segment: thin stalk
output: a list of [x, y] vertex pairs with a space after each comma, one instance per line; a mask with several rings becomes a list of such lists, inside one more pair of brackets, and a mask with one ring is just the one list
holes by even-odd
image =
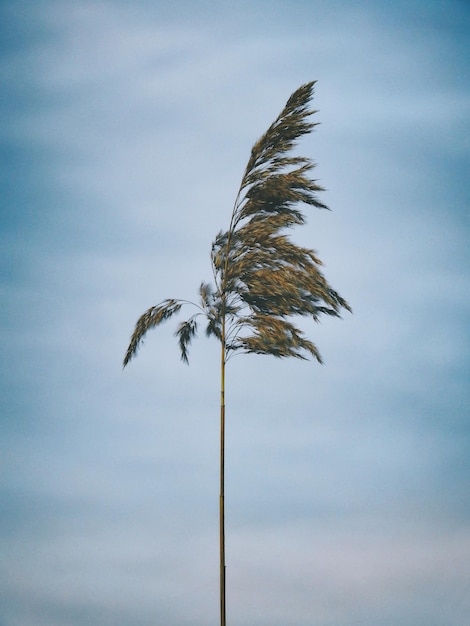
[[232, 214], [227, 240], [223, 276], [220, 288], [222, 295], [221, 322], [221, 396], [220, 419], [220, 486], [219, 509], [219, 531], [220, 553], [220, 626], [226, 626], [226, 576], [225, 553], [225, 518], [224, 495], [225, 473], [225, 375], [226, 353], [226, 280], [228, 265], [228, 254], [231, 242], [234, 221], [238, 198], [241, 195], [239, 190]]
[[222, 324], [221, 353], [221, 395], [220, 418], [220, 487], [219, 510], [220, 567], [220, 626], [226, 626], [226, 600], [225, 585], [226, 581], [225, 550], [225, 521], [224, 498], [225, 451], [225, 355], [225, 317], [222, 317]]

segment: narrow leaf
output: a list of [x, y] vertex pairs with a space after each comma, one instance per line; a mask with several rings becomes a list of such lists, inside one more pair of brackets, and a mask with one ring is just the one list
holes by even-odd
[[135, 355], [144, 337], [148, 330], [158, 325], [169, 318], [181, 309], [182, 304], [176, 300], [172, 299], [167, 299], [160, 304], [150, 308], [138, 319], [127, 350], [123, 363], [124, 368]]

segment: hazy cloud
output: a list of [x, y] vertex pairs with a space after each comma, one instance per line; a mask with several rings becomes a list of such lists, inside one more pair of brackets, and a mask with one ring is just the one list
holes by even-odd
[[1, 5], [0, 113], [1, 189], [1, 341], [3, 442], [0, 624], [7, 626], [106, 624], [215, 624], [217, 619], [218, 346], [202, 337], [192, 348], [190, 369], [180, 364], [171, 324], [150, 335], [136, 360], [123, 374], [120, 364], [134, 323], [143, 310], [169, 296], [193, 298], [202, 279], [210, 279], [209, 248], [216, 231], [225, 227], [250, 148], [299, 84], [318, 78], [314, 103], [320, 125], [300, 150], [318, 161], [317, 174], [332, 212], [315, 212], [293, 237], [320, 252], [328, 279], [352, 304], [355, 315], [306, 328], [325, 358], [326, 366], [253, 357], [236, 358], [229, 365], [227, 397], [227, 521], [228, 613], [239, 625], [467, 626], [469, 570], [469, 294], [468, 198], [469, 11], [464, 2], [373, 2], [359, 8], [345, 2], [266, 1], [230, 3], [188, 2], [40, 2]]

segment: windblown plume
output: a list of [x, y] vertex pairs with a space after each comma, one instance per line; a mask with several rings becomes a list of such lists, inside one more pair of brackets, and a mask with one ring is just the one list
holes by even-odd
[[[182, 361], [188, 362], [188, 345], [197, 332], [197, 316], [204, 315], [207, 320], [206, 335], [213, 335], [223, 344], [226, 358], [237, 352], [268, 354], [278, 357], [292, 356], [303, 359], [312, 356], [321, 363], [320, 352], [288, 318], [311, 316], [316, 322], [322, 314], [339, 317], [342, 309], [351, 311], [350, 306], [327, 282], [320, 268], [322, 264], [314, 251], [294, 244], [286, 234], [286, 230], [305, 223], [302, 204], [322, 209], [328, 208], [316, 197], [323, 189], [309, 174], [315, 165], [309, 158], [288, 155], [298, 140], [317, 126], [310, 119], [315, 112], [309, 108], [315, 82], [310, 82], [302, 86], [293, 93], [278, 117], [253, 147], [234, 205], [228, 230], [219, 232], [212, 245], [211, 258], [215, 287], [203, 282], [200, 287], [200, 312], [180, 324], [177, 330]], [[186, 301], [165, 299], [160, 305], [150, 308], [138, 321], [124, 360], [124, 367], [135, 354], [146, 332], [178, 312]]]

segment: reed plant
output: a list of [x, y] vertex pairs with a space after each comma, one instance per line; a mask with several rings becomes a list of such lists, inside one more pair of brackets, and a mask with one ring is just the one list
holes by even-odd
[[342, 310], [352, 311], [349, 304], [329, 285], [322, 272], [322, 264], [315, 251], [293, 243], [285, 231], [305, 223], [303, 205], [328, 209], [316, 196], [324, 189], [309, 175], [316, 164], [311, 159], [293, 155], [292, 150], [302, 136], [310, 133], [316, 125], [310, 118], [315, 112], [310, 107], [315, 81], [300, 86], [290, 97], [281, 113], [252, 148], [233, 207], [228, 229], [219, 232], [212, 243], [211, 258], [213, 282], [201, 282], [198, 302], [175, 299], [167, 299], [149, 309], [138, 319], [124, 359], [124, 368], [134, 356], [147, 332], [180, 312], [183, 307], [192, 306], [196, 310], [190, 317], [179, 323], [176, 333], [182, 360], [188, 364], [188, 347], [197, 333], [200, 322], [204, 323], [207, 336], [214, 336], [220, 343], [220, 493], [219, 497], [220, 591], [220, 626], [226, 626], [225, 514], [224, 502], [225, 468], [225, 374], [227, 361], [236, 353], [252, 353], [303, 359], [311, 357], [322, 364], [319, 348], [296, 326], [296, 318], [306, 317], [318, 321], [322, 315], [340, 317]]

